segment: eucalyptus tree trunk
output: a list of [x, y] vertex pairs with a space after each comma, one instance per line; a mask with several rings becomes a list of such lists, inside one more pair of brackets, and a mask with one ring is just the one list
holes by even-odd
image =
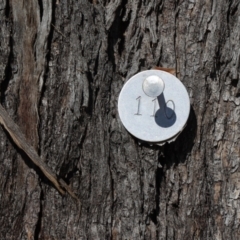
[[[0, 239], [137, 239], [240, 239], [240, 234], [240, 152], [239, 148], [240, 130], [240, 83], [239, 79], [240, 19], [239, 0], [214, 0], [210, 1], [196, 0], [183, 1], [171, 0], [81, 0], [77, 1], [57, 0], [0, 0], [0, 81], [1, 103], [11, 118], [17, 124], [29, 143], [57, 177], [67, 183], [80, 201], [75, 200], [68, 194], [62, 194], [31, 160], [5, 128], [0, 129]], [[174, 67], [178, 77], [187, 88], [191, 101], [191, 111], [187, 126], [175, 142], [160, 147], [141, 144], [125, 130], [119, 118], [117, 108], [118, 95], [124, 83], [133, 75], [152, 66]]]

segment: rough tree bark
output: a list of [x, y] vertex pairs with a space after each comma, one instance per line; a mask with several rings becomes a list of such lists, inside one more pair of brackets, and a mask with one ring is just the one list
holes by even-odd
[[[13, 120], [17, 123], [29, 142], [54, 173], [70, 186], [81, 202], [81, 207], [67, 194], [62, 196], [54, 186], [17, 146], [4, 128], [0, 129], [0, 239], [189, 239], [240, 239], [240, 170], [239, 166], [240, 156], [239, 144], [240, 132], [240, 83], [239, 79], [240, 33], [240, 15], [239, 0], [215, 0], [210, 1], [196, 0], [82, 0], [78, 1], [56, 0], [0, 0], [0, 81], [1, 103]], [[175, 142], [162, 147], [142, 145], [123, 128], [117, 112], [117, 99], [124, 82], [139, 71], [148, 69], [155, 65], [175, 68], [178, 76], [185, 85], [190, 95], [192, 107], [187, 127]]]

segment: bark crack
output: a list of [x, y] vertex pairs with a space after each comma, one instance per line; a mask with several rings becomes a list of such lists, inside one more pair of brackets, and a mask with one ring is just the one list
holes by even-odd
[[12, 69], [11, 64], [13, 57], [13, 48], [12, 39], [10, 36], [10, 44], [9, 42], [10, 50], [7, 64], [5, 68], [5, 77], [3, 81], [1, 82], [0, 91], [1, 102], [4, 102], [5, 100], [5, 93], [8, 87], [9, 82], [12, 76]]
[[34, 239], [37, 240], [39, 239], [39, 236], [41, 232], [42, 223], [43, 211], [43, 198], [44, 200], [43, 194], [43, 190], [41, 184], [40, 185], [41, 190], [40, 195], [40, 200], [39, 198], [40, 204], [40, 209], [38, 217], [38, 221], [37, 221], [34, 235]]

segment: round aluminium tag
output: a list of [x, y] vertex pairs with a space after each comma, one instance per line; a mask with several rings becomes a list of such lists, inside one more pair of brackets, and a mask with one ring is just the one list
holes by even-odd
[[141, 140], [153, 143], [158, 143], [167, 141], [173, 138], [181, 132], [185, 126], [190, 112], [190, 100], [186, 89], [179, 79], [167, 72], [159, 70], [148, 70], [139, 73], [130, 78], [123, 87], [120, 93], [118, 101], [118, 110], [120, 118], [124, 126], [132, 135]]

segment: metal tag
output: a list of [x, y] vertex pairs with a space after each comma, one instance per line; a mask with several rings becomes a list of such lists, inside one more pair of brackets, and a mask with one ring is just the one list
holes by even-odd
[[148, 70], [139, 73], [130, 78], [123, 87], [120, 93], [118, 101], [118, 109], [120, 118], [124, 126], [132, 135], [141, 140], [153, 143], [162, 143], [174, 139], [184, 128], [190, 113], [190, 101], [186, 89], [179, 79], [167, 72], [159, 70]]

